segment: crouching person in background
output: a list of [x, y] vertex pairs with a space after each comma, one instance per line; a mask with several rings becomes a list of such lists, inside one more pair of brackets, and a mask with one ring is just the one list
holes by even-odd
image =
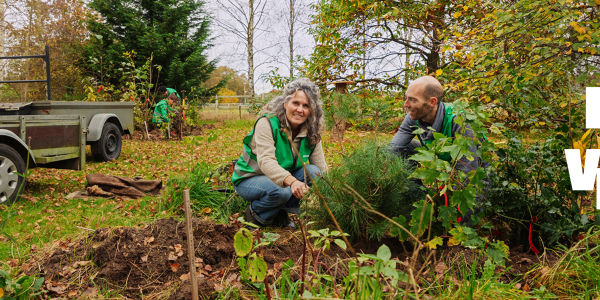
[[[310, 179], [304, 177], [304, 169], [300, 160], [306, 163], [311, 162], [306, 168], [313, 178], [327, 171], [321, 140], [321, 133], [324, 127], [324, 119], [318, 87], [308, 79], [300, 78], [287, 84], [282, 95], [276, 97], [264, 107], [252, 130], [243, 140], [242, 153], [235, 166], [232, 181], [238, 194], [244, 199], [250, 202], [245, 212], [245, 220], [262, 227], [273, 224], [294, 229], [295, 225], [287, 213], [299, 214], [300, 200], [302, 200], [312, 185]], [[298, 152], [292, 150], [289, 139], [291, 139]]]

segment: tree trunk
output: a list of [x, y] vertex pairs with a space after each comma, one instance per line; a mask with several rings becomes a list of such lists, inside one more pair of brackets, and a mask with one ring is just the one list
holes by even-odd
[[443, 3], [440, 8], [436, 12], [436, 18], [433, 19], [432, 24], [432, 43], [431, 50], [427, 58], [426, 66], [427, 68], [427, 74], [431, 75], [435, 73], [440, 67], [440, 46], [442, 42], [440, 39], [440, 33], [444, 28], [444, 24], [445, 4]]
[[254, 75], [253, 52], [253, 44], [254, 22], [254, 0], [249, 0], [249, 19], [247, 29], [248, 27], [247, 38], [247, 44], [248, 66], [248, 77], [250, 96], [254, 98]]
[[[345, 119], [335, 119], [334, 117], [334, 125], [331, 132], [331, 139], [334, 140], [339, 140], [341, 143], [342, 139], [343, 141], [346, 124]], [[346, 94], [347, 84], [346, 82], [336, 82], [335, 84], [336, 88], [336, 92], [340, 94]], [[337, 107], [339, 106], [339, 103], [335, 102], [332, 104]]]
[[289, 45], [290, 65], [290, 78], [293, 78], [293, 63], [294, 59], [293, 52], [294, 32], [294, 5], [293, 1], [295, 0], [290, 0], [290, 28]]

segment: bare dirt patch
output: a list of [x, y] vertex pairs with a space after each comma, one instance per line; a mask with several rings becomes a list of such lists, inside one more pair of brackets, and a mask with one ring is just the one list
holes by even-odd
[[[56, 242], [52, 251], [42, 259], [25, 264], [23, 268], [29, 275], [40, 274], [46, 278], [45, 288], [58, 296], [77, 295], [94, 295], [102, 291], [111, 290], [129, 298], [138, 299], [157, 294], [170, 295], [170, 299], [191, 299], [189, 260], [184, 223], [173, 219], [160, 219], [151, 224], [137, 228], [127, 227], [105, 228], [96, 230], [80, 240]], [[215, 298], [214, 291], [222, 290], [227, 284], [242, 287], [233, 246], [233, 236], [238, 231], [238, 226], [217, 224], [207, 220], [194, 219], [193, 223], [195, 254], [201, 294], [206, 298]], [[263, 256], [268, 265], [268, 281], [273, 282], [281, 271], [281, 264], [291, 258], [295, 263], [291, 275], [293, 280], [299, 279], [303, 247], [301, 232], [288, 230], [269, 228], [280, 233], [280, 237], [272, 246], [263, 248]], [[461, 247], [445, 247], [438, 250], [434, 258], [423, 267], [431, 273], [452, 272], [451, 277], [460, 279], [460, 274], [455, 274], [462, 264], [473, 265], [476, 251]], [[412, 247], [407, 243], [403, 244], [394, 238], [386, 238], [380, 242], [368, 241], [357, 241], [353, 245], [356, 252], [374, 254], [383, 243], [390, 248], [393, 257], [402, 263], [410, 256]], [[317, 265], [321, 272], [330, 272], [339, 280], [348, 273], [345, 264], [350, 258], [346, 252], [333, 244], [331, 250], [320, 254], [318, 261], [324, 263]], [[525, 273], [535, 264], [539, 263], [538, 256], [512, 249], [506, 266], [510, 268], [503, 276], [502, 280], [507, 282]], [[313, 255], [307, 249], [307, 268], [314, 269], [314, 259], [318, 253], [315, 248]], [[477, 263], [483, 265], [485, 258], [480, 257]], [[417, 263], [417, 269], [423, 266], [424, 261]]]
[[[146, 135], [146, 132], [144, 128], [140, 130], [135, 130], [132, 135], [127, 135], [123, 137], [124, 139], [141, 140], [148, 140], [149, 136], [150, 141], [159, 141], [168, 140], [168, 137], [155, 126], [151, 125], [148, 129], [148, 138]], [[202, 125], [192, 128], [186, 126], [182, 131], [184, 136], [198, 136], [204, 134], [205, 131], [210, 130], [215, 128], [215, 124], [202, 124]], [[171, 139], [176, 139], [176, 137], [172, 135]]]

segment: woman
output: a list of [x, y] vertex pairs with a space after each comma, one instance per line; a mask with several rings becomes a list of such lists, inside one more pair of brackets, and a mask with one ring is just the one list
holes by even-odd
[[307, 170], [313, 178], [318, 174], [327, 170], [322, 147], [320, 134], [324, 126], [324, 121], [319, 92], [317, 86], [305, 77], [288, 83], [285, 87], [283, 95], [276, 97], [263, 108], [253, 130], [243, 139], [243, 153], [236, 163], [232, 180], [239, 195], [250, 203], [245, 212], [246, 221], [262, 226], [273, 224], [294, 228], [296, 224], [289, 218], [288, 213], [299, 214], [299, 202], [305, 195], [312, 183], [310, 179], [306, 179], [308, 186], [305, 185], [304, 170], [296, 152], [292, 152], [292, 148], [288, 139], [288, 133], [299, 153], [299, 157], [306, 163], [310, 160]]

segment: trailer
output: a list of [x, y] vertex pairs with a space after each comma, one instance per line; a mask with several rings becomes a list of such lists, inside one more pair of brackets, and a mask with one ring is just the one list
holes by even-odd
[[16, 199], [19, 188], [23, 189], [25, 185], [24, 175], [27, 168], [50, 168], [80, 170], [85, 170], [86, 157], [85, 146], [90, 144], [94, 160], [102, 161], [111, 161], [117, 159], [120, 155], [122, 147], [122, 135], [127, 134], [132, 134], [134, 130], [133, 115], [134, 102], [88, 102], [66, 101], [42, 101], [25, 103], [0, 103], [0, 203], [12, 202]]

